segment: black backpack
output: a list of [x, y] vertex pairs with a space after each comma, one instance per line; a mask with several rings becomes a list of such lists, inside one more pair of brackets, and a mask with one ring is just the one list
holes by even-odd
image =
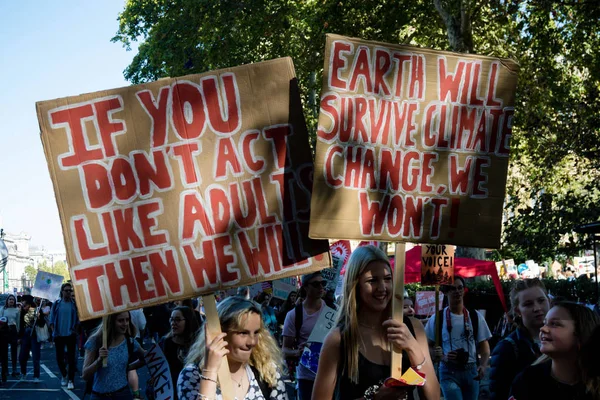
[[[478, 333], [479, 317], [477, 311], [473, 309], [467, 308], [467, 309], [473, 330], [473, 337], [475, 342], [476, 352], [477, 348], [478, 342], [477, 344]], [[442, 335], [443, 323], [443, 319], [439, 324], [438, 333], [441, 341]], [[438, 320], [438, 318], [443, 318], [443, 314], [444, 310], [436, 312], [436, 323]]]

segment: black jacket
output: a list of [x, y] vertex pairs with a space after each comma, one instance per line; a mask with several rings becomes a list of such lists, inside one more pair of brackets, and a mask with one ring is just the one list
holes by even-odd
[[540, 355], [538, 346], [533, 341], [525, 328], [520, 327], [498, 343], [495, 347], [491, 356], [489, 376], [489, 388], [491, 395], [490, 400], [504, 400], [508, 399], [512, 383], [516, 376], [527, 367], [531, 365]]

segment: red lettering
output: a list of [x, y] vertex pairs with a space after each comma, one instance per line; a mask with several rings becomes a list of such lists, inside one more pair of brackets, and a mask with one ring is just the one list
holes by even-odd
[[458, 101], [459, 92], [461, 88], [464, 75], [465, 61], [459, 60], [456, 65], [454, 74], [446, 72], [446, 64], [447, 62], [445, 57], [440, 57], [438, 60], [438, 80], [439, 100], [446, 102], [449, 95], [450, 101], [454, 103]]
[[133, 208], [129, 208], [125, 209], [114, 209], [113, 214], [115, 221], [115, 226], [117, 235], [121, 249], [126, 252], [132, 249], [140, 249], [144, 247], [142, 240], [135, 230], [134, 221], [134, 212]]
[[423, 94], [425, 85], [424, 62], [424, 55], [413, 55], [411, 59], [411, 73], [409, 93], [409, 98], [417, 99], [423, 99]]
[[490, 68], [487, 94], [486, 107], [502, 107], [502, 101], [496, 100], [495, 92], [496, 90], [497, 76], [499, 65], [500, 64], [496, 62], [492, 62]]
[[433, 209], [433, 215], [431, 225], [430, 237], [434, 239], [438, 238], [440, 234], [441, 226], [441, 216], [443, 207], [447, 206], [448, 202], [448, 198], [432, 198], [431, 202]]
[[111, 167], [111, 175], [114, 186], [115, 194], [116, 198], [122, 201], [129, 201], [135, 197], [137, 189], [137, 185], [132, 167], [127, 159], [119, 157], [113, 160]]
[[230, 170], [233, 176], [238, 176], [242, 173], [242, 169], [236, 149], [232, 139], [229, 136], [224, 138], [219, 138], [217, 144], [217, 152], [214, 178], [220, 180], [227, 177], [228, 170]]
[[415, 190], [418, 184], [419, 179], [418, 178], [420, 172], [418, 162], [420, 160], [420, 156], [418, 152], [414, 151], [409, 151], [404, 154], [402, 168], [402, 189], [406, 192], [411, 192]]
[[391, 93], [390, 89], [385, 79], [386, 74], [388, 73], [391, 65], [391, 58], [389, 53], [385, 50], [381, 49], [377, 49], [375, 52], [375, 67], [374, 88], [374, 93], [385, 96], [389, 96]]
[[344, 186], [348, 188], [361, 188], [360, 183], [360, 176], [363, 160], [363, 148], [359, 146], [348, 146], [346, 149], [345, 175]]
[[139, 297], [136, 285], [136, 283], [130, 260], [128, 259], [121, 259], [119, 262], [120, 275], [117, 271], [117, 269], [114, 263], [109, 263], [105, 265], [106, 276], [110, 292], [111, 301], [114, 307], [119, 307], [124, 305], [121, 289], [123, 286], [125, 287], [131, 304], [139, 302]]
[[474, 66], [473, 77], [471, 81], [470, 95], [468, 104], [472, 106], [483, 106], [483, 99], [480, 99], [477, 92], [478, 92], [479, 83], [481, 71], [481, 62], [475, 62]]
[[[372, 98], [368, 100], [371, 126], [370, 124], [371, 139], [370, 142], [374, 144], [378, 142], [382, 144], [387, 144], [389, 136], [391, 113], [391, 102], [386, 100], [377, 101]], [[380, 134], [381, 136], [381, 140], [379, 140]]]
[[276, 216], [269, 214], [268, 205], [266, 198], [265, 192], [260, 177], [255, 177], [257, 178], [252, 179], [252, 183], [259, 211], [259, 217], [262, 225], [268, 225], [273, 224], [277, 222]]
[[327, 184], [332, 187], [336, 188], [341, 187], [343, 183], [341, 178], [342, 176], [338, 174], [334, 176], [336, 168], [336, 162], [334, 157], [337, 157], [341, 160], [343, 160], [343, 147], [339, 145], [334, 145], [329, 147], [326, 152], [326, 159], [324, 167], [325, 169], [325, 179]]
[[438, 157], [438, 153], [423, 153], [422, 172], [420, 189], [421, 193], [429, 193], [433, 192], [434, 188], [430, 183], [430, 177], [432, 177], [434, 173], [431, 163], [437, 161]]
[[[257, 216], [257, 210], [255, 198], [252, 188], [252, 183], [249, 181], [245, 181], [241, 183], [241, 190], [239, 183], [231, 183], [229, 186], [229, 193], [231, 200], [231, 204], [233, 211], [234, 220], [241, 229], [246, 229], [254, 226]], [[245, 205], [243, 200], [247, 203]]]
[[366, 235], [378, 235], [382, 234], [387, 212], [390, 204], [390, 197], [386, 194], [381, 201], [371, 201], [367, 192], [361, 190], [359, 193], [360, 212], [361, 230], [361, 234]]
[[165, 283], [171, 293], [178, 293], [182, 291], [178, 266], [177, 264], [175, 252], [170, 248], [161, 252], [151, 253], [149, 257], [154, 284], [159, 297], [167, 296], [167, 292], [165, 287]]
[[358, 98], [353, 99], [356, 105], [356, 113], [354, 123], [356, 140], [361, 139], [363, 143], [369, 143], [371, 140], [368, 132], [364, 124], [364, 119], [367, 114], [367, 99], [360, 97], [356, 97]]
[[451, 194], [456, 195], [466, 195], [468, 190], [468, 184], [470, 179], [471, 173], [472, 156], [467, 156], [465, 160], [464, 168], [461, 168], [459, 165], [458, 154], [449, 154], [449, 160], [450, 187], [449, 189]]
[[229, 200], [225, 191], [219, 187], [212, 187], [208, 192], [208, 197], [210, 201], [211, 208], [214, 221], [213, 227], [216, 234], [220, 234], [227, 233], [229, 229], [231, 220], [231, 208]]
[[217, 284], [217, 274], [216, 261], [214, 253], [214, 241], [210, 239], [206, 240], [202, 240], [200, 244], [202, 251], [200, 256], [197, 255], [196, 250], [192, 245], [183, 245], [183, 249], [186, 261], [193, 278], [193, 284], [198, 289], [214, 286]]
[[106, 235], [106, 237], [108, 244], [109, 252], [112, 256], [112, 254], [118, 254], [120, 251], [115, 235], [113, 222], [112, 217], [110, 212], [106, 212], [101, 214], [102, 221]]
[[398, 53], [394, 53], [392, 58], [397, 61], [398, 65], [397, 72], [395, 79], [395, 91], [394, 96], [399, 98], [402, 96], [403, 80], [403, 75], [404, 63], [411, 61], [411, 56], [407, 54]]
[[468, 135], [475, 131], [475, 122], [477, 114], [477, 109], [473, 107], [461, 106], [460, 109], [460, 113], [459, 126], [457, 134], [453, 136], [452, 147], [455, 149], [464, 149], [465, 147], [464, 138], [465, 132], [466, 130]]
[[397, 195], [391, 197], [390, 206], [388, 213], [387, 230], [391, 236], [395, 236], [399, 235], [401, 230], [403, 221], [404, 207], [402, 197]]
[[373, 190], [377, 189], [377, 180], [374, 169], [375, 167], [374, 152], [372, 148], [366, 148], [363, 161], [363, 165], [362, 172], [360, 180], [360, 188], [367, 188]]
[[92, 239], [89, 233], [89, 228], [86, 215], [79, 217], [74, 217], [72, 221], [74, 231], [77, 242], [77, 247], [80, 258], [82, 261], [104, 256], [108, 255], [108, 249], [106, 245], [97, 245], [90, 243]]
[[484, 167], [489, 167], [490, 163], [490, 159], [487, 157], [476, 157], [475, 162], [473, 181], [473, 185], [472, 194], [473, 197], [481, 197], [486, 198], [488, 195], [488, 189], [481, 185], [487, 183], [488, 177], [487, 173], [482, 172]]
[[121, 121], [116, 122], [112, 121], [112, 113], [123, 109], [122, 101], [120, 97], [113, 97], [108, 99], [102, 100], [94, 103], [94, 107], [96, 111], [99, 132], [106, 157], [112, 157], [117, 155], [113, 135], [124, 134], [126, 131], [124, 123]]
[[177, 157], [184, 173], [185, 184], [188, 185], [197, 184], [201, 182], [200, 174], [197, 171], [196, 163], [193, 155], [200, 154], [200, 152], [198, 144], [193, 142], [189, 142], [173, 146], [171, 152]]
[[388, 191], [388, 189], [394, 192], [398, 192], [400, 181], [399, 172], [401, 169], [402, 156], [400, 151], [394, 151], [388, 148], [382, 148], [380, 152], [381, 163], [380, 166], [381, 169], [379, 183], [379, 189], [383, 191]]
[[104, 306], [101, 288], [98, 279], [99, 278], [105, 275], [104, 266], [94, 266], [80, 269], [74, 269], [73, 272], [74, 276], [77, 281], [86, 281], [87, 291], [92, 309], [95, 314], [104, 310]]
[[264, 129], [263, 136], [267, 139], [273, 141], [273, 152], [278, 170], [287, 166], [288, 159], [287, 154], [287, 144], [288, 136], [291, 136], [293, 133], [291, 129], [291, 126], [286, 124], [286, 125], [275, 126]]
[[271, 263], [271, 259], [268, 248], [267, 231], [268, 227], [260, 227], [255, 231], [256, 233], [255, 240], [257, 244], [255, 248], [250, 242], [246, 231], [241, 231], [236, 234], [250, 277], [263, 276], [268, 276], [268, 274], [272, 273]]
[[52, 112], [50, 114], [51, 123], [54, 127], [64, 126], [67, 134], [70, 152], [59, 156], [59, 163], [64, 168], [77, 166], [89, 161], [100, 160], [104, 158], [103, 151], [99, 148], [88, 148], [84, 128], [85, 120], [94, 116], [92, 105], [88, 104]]
[[349, 90], [355, 92], [358, 90], [358, 84], [359, 80], [363, 82], [363, 88], [366, 93], [373, 93], [373, 84], [371, 74], [370, 58], [369, 49], [363, 46], [360, 46], [355, 57], [355, 63], [352, 70], [352, 74], [349, 87]]
[[168, 99], [170, 92], [170, 87], [166, 86], [161, 88], [159, 91], [158, 100], [155, 100], [151, 90], [144, 90], [136, 93], [136, 95], [147, 114], [151, 117], [152, 122], [150, 131], [150, 135], [152, 139], [151, 144], [152, 148], [162, 146], [166, 144], [167, 132], [167, 109]]
[[85, 186], [84, 194], [89, 203], [89, 206], [92, 210], [104, 207], [110, 204], [113, 198], [113, 190], [109, 179], [108, 168], [101, 162], [94, 162], [81, 166], [80, 174], [82, 173], [84, 178]]
[[403, 227], [403, 237], [409, 237], [418, 238], [422, 235], [421, 231], [424, 218], [423, 201], [422, 197], [415, 198], [411, 196], [407, 196], [405, 200], [405, 209]]
[[200, 137], [204, 132], [206, 125], [206, 118], [202, 96], [198, 88], [193, 84], [186, 82], [178, 82], [173, 85], [172, 94], [172, 113], [171, 118], [176, 135], [181, 139], [195, 139]]
[[461, 88], [460, 99], [460, 103], [466, 105], [467, 103], [467, 96], [471, 78], [472, 62], [467, 62], [466, 64], [465, 81]]
[[140, 204], [137, 206], [137, 210], [139, 222], [142, 229], [142, 234], [144, 239], [144, 243], [146, 247], [156, 246], [168, 243], [165, 233], [154, 234], [154, 229], [157, 225], [156, 215], [160, 215], [162, 213], [160, 200], [155, 200], [149, 203]]
[[236, 260], [231, 251], [231, 238], [228, 233], [225, 235], [214, 238], [214, 244], [216, 252], [216, 258], [220, 275], [221, 282], [224, 283], [233, 282], [239, 280], [240, 275], [237, 269], [232, 272], [230, 271], [229, 267], [234, 265]]
[[352, 46], [348, 43], [336, 41], [333, 46], [330, 63], [331, 70], [330, 77], [330, 86], [345, 90], [347, 89], [347, 82], [340, 77], [340, 70], [344, 70], [346, 66], [347, 59], [340, 53], [345, 52], [349, 52], [352, 50]]
[[335, 103], [339, 101], [339, 97], [335, 94], [330, 94], [325, 96], [321, 100], [320, 105], [321, 113], [327, 116], [331, 119], [332, 125], [331, 129], [328, 131], [324, 129], [320, 124], [318, 127], [317, 136], [327, 142], [332, 141], [337, 136], [339, 128], [340, 121], [340, 117]]
[[165, 190], [171, 187], [171, 176], [164, 150], [155, 150], [152, 154], [152, 161], [150, 161], [147, 153], [143, 152], [133, 154], [133, 161], [139, 182], [139, 192], [142, 197], [147, 196], [152, 193], [151, 182], [152, 186], [160, 190]]
[[146, 287], [146, 283], [149, 279], [148, 273], [144, 270], [144, 266], [149, 264], [147, 255], [139, 256], [131, 258], [131, 262], [133, 267], [134, 275], [138, 290], [141, 301], [144, 301], [156, 298], [156, 290], [148, 290]]
[[180, 218], [181, 234], [182, 240], [188, 240], [196, 237], [196, 223], [199, 222], [202, 230], [201, 236], [210, 236], [214, 235], [213, 229], [209, 222], [209, 218], [198, 192], [186, 192], [183, 197], [183, 214]]
[[352, 98], [346, 97], [342, 97], [341, 102], [340, 118], [339, 133], [339, 138], [341, 142], [346, 143], [350, 141], [350, 139], [353, 135], [354, 113], [354, 103]]
[[212, 128], [216, 133], [227, 134], [233, 133], [239, 129], [241, 125], [240, 110], [240, 100], [238, 95], [237, 84], [234, 73], [225, 73], [220, 76], [222, 83], [221, 91], [225, 93], [223, 101], [226, 104], [222, 106], [217, 85], [217, 80], [215, 76], [206, 77], [201, 80], [202, 88], [206, 101], [206, 107], [210, 124]]
[[249, 131], [244, 133], [242, 140], [242, 153], [245, 164], [251, 172], [257, 173], [263, 170], [265, 163], [263, 158], [255, 156], [253, 151], [252, 142], [259, 138], [259, 131]]

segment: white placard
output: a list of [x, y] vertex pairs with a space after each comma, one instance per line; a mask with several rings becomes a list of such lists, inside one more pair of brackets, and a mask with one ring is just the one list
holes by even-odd
[[49, 272], [42, 271], [38, 271], [35, 282], [34, 286], [31, 291], [31, 295], [35, 297], [46, 299], [52, 302], [59, 298], [60, 294], [60, 290], [64, 277], [61, 275], [53, 274]]

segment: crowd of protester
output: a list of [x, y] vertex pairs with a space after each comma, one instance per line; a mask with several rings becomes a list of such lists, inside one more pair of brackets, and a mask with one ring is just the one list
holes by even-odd
[[[206, 328], [201, 299], [191, 299], [113, 314], [106, 319], [107, 342], [103, 343], [101, 319], [79, 322], [71, 283], [63, 284], [59, 299], [52, 303], [37, 301], [30, 296], [8, 296], [0, 311], [0, 360], [2, 382], [6, 382], [9, 371], [9, 353], [12, 361], [12, 376], [26, 379], [29, 356], [33, 363], [33, 382], [40, 381], [40, 349], [44, 342], [53, 343], [62, 385], [72, 390], [76, 379], [84, 379], [92, 399], [133, 399], [151, 397], [152, 380], [141, 389], [136, 369], [144, 364], [144, 351], [154, 342], [162, 349], [170, 370], [175, 400], [210, 400], [223, 399], [217, 373], [225, 361], [230, 373], [233, 393], [236, 400], [407, 399], [479, 399], [481, 380], [488, 379], [490, 399], [567, 399], [600, 400], [600, 368], [596, 360], [600, 352], [600, 317], [586, 306], [551, 298], [540, 279], [516, 280], [510, 293], [512, 323], [503, 332], [503, 337], [490, 349], [492, 334], [483, 314], [465, 305], [466, 280], [457, 276], [452, 284], [441, 288], [447, 300], [446, 306], [426, 320], [416, 319], [412, 299], [405, 295], [403, 321], [392, 319], [393, 272], [387, 256], [375, 246], [363, 246], [353, 252], [346, 267], [341, 294], [336, 300], [319, 271], [302, 276], [300, 288], [281, 301], [262, 291], [252, 300], [249, 288], [241, 287], [232, 297], [220, 292], [217, 296], [217, 309], [222, 331], [221, 335], [210, 335]], [[307, 364], [302, 356], [321, 313], [330, 308], [337, 310], [336, 322], [316, 356]], [[402, 372], [410, 368], [425, 376], [425, 384], [416, 388], [389, 379], [393, 348], [402, 349]], [[77, 354], [85, 354], [82, 371], [77, 371]]]

